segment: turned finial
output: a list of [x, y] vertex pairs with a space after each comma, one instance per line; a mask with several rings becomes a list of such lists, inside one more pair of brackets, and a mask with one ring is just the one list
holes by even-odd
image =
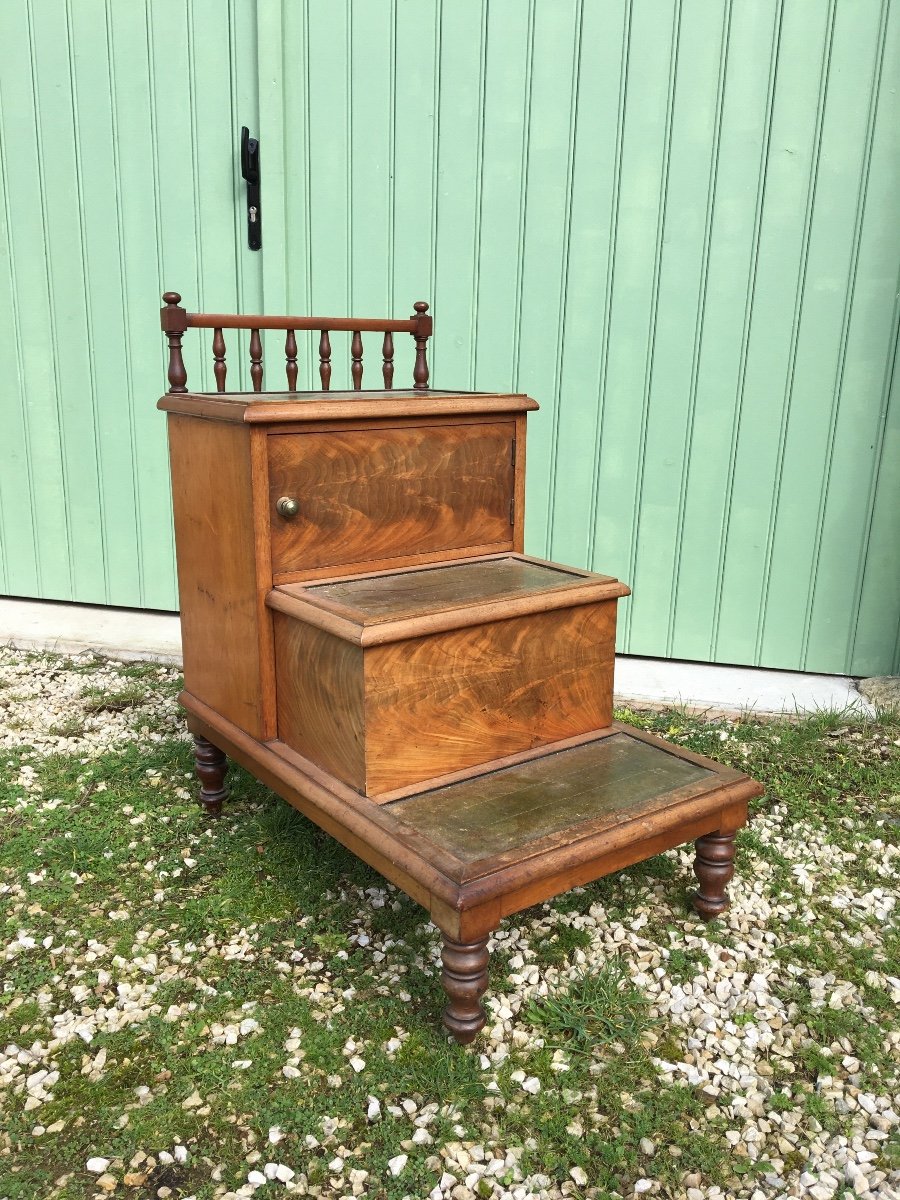
[[431, 317], [426, 315], [429, 307], [428, 303], [424, 301], [418, 301], [414, 303], [414, 314], [411, 320], [415, 321], [416, 327], [412, 334], [415, 340], [416, 354], [413, 374], [415, 390], [428, 390], [429, 371], [427, 361], [427, 339], [431, 336], [433, 323]]
[[170, 384], [169, 393], [186, 393], [187, 374], [182, 355], [182, 335], [188, 326], [188, 313], [179, 306], [181, 296], [176, 292], [165, 292], [162, 297], [166, 306], [160, 312], [161, 327], [168, 337], [169, 354], [168, 379]]

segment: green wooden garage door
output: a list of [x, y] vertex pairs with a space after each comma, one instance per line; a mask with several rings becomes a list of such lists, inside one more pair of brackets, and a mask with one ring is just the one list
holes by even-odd
[[[2, 486], [4, 585], [13, 593], [165, 608], [175, 600], [162, 424], [152, 407], [164, 372], [154, 330], [159, 284], [180, 289], [190, 306], [405, 313], [412, 299], [429, 298], [437, 319], [433, 380], [441, 386], [522, 389], [542, 402], [529, 438], [529, 550], [622, 576], [636, 591], [623, 608], [619, 650], [635, 654], [864, 674], [900, 667], [900, 402], [894, 378], [898, 322], [900, 135], [893, 110], [900, 77], [900, 6], [875, 0], [747, 0], [444, 0], [233, 0], [225, 23], [222, 3], [181, 0], [104, 6], [101, 0], [12, 0], [0, 10], [0, 35], [23, 46], [0, 80], [9, 267], [0, 273], [0, 320], [15, 333], [6, 376], [17, 381]], [[260, 132], [263, 164], [264, 250], [255, 256], [244, 248], [233, 147], [242, 121]]]
[[5, 49], [0, 81], [3, 209], [0, 213], [0, 326], [5, 332], [0, 490], [2, 591], [15, 595], [161, 609], [177, 607], [165, 422], [153, 406], [166, 381], [158, 315], [162, 285], [179, 286], [195, 308], [206, 302], [232, 308], [241, 296], [252, 309], [260, 302], [258, 263], [240, 250], [233, 149], [235, 122], [256, 118], [255, 15], [247, 0], [228, 6], [218, 0], [108, 0], [4, 0], [0, 5], [0, 43]]

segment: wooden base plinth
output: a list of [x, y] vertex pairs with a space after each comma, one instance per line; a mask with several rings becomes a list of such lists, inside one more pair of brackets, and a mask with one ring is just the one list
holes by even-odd
[[734, 874], [735, 834], [712, 833], [696, 840], [696, 852], [694, 871], [701, 885], [693, 897], [694, 907], [703, 920], [710, 920], [718, 916], [728, 908], [727, 886]]
[[488, 979], [487, 939], [507, 916], [688, 841], [697, 843], [698, 912], [709, 920], [727, 907], [726, 887], [733, 874], [734, 832], [746, 822], [748, 801], [763, 789], [747, 776], [627, 726], [616, 725], [583, 742], [385, 804], [374, 803], [276, 741], [265, 744], [233, 725], [187, 692], [181, 696], [195, 740], [203, 808], [216, 815], [225, 797], [226, 754], [424, 907], [443, 935], [442, 984], [449, 999], [442, 1023], [459, 1043], [470, 1044], [487, 1021], [481, 1001]]
[[461, 943], [453, 941], [444, 935], [442, 954], [442, 983], [450, 1002], [443, 1012], [443, 1024], [459, 1044], [469, 1044], [485, 1024], [486, 1016], [480, 1000], [487, 987], [488, 978], [487, 971], [489, 956], [486, 937], [473, 942]]
[[228, 798], [228, 791], [225, 782], [227, 767], [227, 759], [224, 753], [204, 737], [194, 735], [195, 772], [201, 783], [201, 787], [198, 799], [199, 804], [208, 815], [217, 817], [221, 815], [223, 801]]

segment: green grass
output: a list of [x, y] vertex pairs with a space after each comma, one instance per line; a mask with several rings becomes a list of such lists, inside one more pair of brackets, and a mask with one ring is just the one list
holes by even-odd
[[81, 694], [85, 702], [83, 707], [88, 713], [119, 712], [140, 707], [146, 702], [147, 697], [146, 688], [139, 678], [118, 689], [110, 690], [92, 685], [84, 688]]
[[[650, 957], [671, 987], [701, 987], [724, 953], [746, 974], [769, 971], [772, 995], [798, 1039], [791, 1062], [771, 1056], [767, 1109], [818, 1123], [827, 1134], [854, 1132], [854, 1116], [837, 1110], [820, 1081], [851, 1074], [840, 1062], [849, 1053], [860, 1061], [856, 1086], [879, 1095], [897, 1095], [897, 1008], [886, 982], [900, 956], [895, 910], [880, 917], [843, 899], [897, 889], [882, 849], [899, 842], [900, 721], [820, 714], [802, 721], [708, 721], [676, 711], [623, 714], [625, 719], [758, 776], [768, 789], [739, 840], [738, 887], [756, 882], [771, 907], [749, 916], [751, 941], [725, 918], [702, 928], [688, 906], [690, 858], [673, 851], [504, 921], [492, 964], [488, 1027], [507, 996], [515, 1008], [501, 1055], [486, 1034], [469, 1049], [450, 1043], [440, 1028], [439, 940], [424, 911], [242, 771], [230, 771], [232, 797], [221, 821], [211, 822], [194, 806], [190, 746], [182, 739], [123, 741], [111, 750], [39, 755], [25, 747], [0, 753], [0, 930], [5, 948], [29, 937], [35, 945], [8, 951], [0, 971], [0, 1046], [49, 1045], [56, 1013], [86, 1022], [91, 1041], [70, 1033], [49, 1055], [59, 1077], [50, 1100], [26, 1112], [23, 1094], [0, 1087], [0, 1199], [88, 1200], [97, 1189], [83, 1166], [92, 1154], [110, 1158], [121, 1197], [153, 1196], [159, 1187], [204, 1200], [238, 1187], [267, 1161], [287, 1163], [325, 1196], [351, 1195], [350, 1170], [369, 1171], [363, 1195], [391, 1200], [426, 1196], [446, 1168], [463, 1181], [453, 1146], [464, 1142], [514, 1162], [497, 1173], [498, 1190], [540, 1173], [551, 1196], [581, 1167], [598, 1197], [621, 1195], [641, 1176], [659, 1180], [664, 1195], [681, 1196], [691, 1173], [737, 1197], [750, 1197], [779, 1151], [768, 1141], [758, 1162], [734, 1151], [725, 1136], [737, 1118], [680, 1075], [659, 1066], [686, 1062], [692, 1027], [656, 1010], [637, 977], [639, 953]], [[105, 716], [165, 731], [177, 682], [146, 663], [118, 669], [100, 684], [80, 659], [53, 665], [83, 677], [74, 721]], [[758, 1014], [744, 991], [719, 1036], [747, 1037], [758, 1028]], [[795, 1180], [808, 1164], [808, 1138], [778, 1167]], [[227, 1046], [215, 1031], [251, 1019], [259, 1024]], [[123, 988], [134, 1004], [132, 1023], [116, 1029], [103, 1014], [123, 1012]], [[548, 988], [524, 987], [506, 977], [532, 965]], [[837, 982], [853, 988], [841, 1009], [826, 1003]], [[408, 1153], [408, 1165], [397, 1179], [387, 1172], [387, 1160]], [[186, 1164], [162, 1162], [177, 1144], [188, 1148]], [[411, 1141], [424, 1110], [431, 1142]], [[805, 863], [814, 871], [810, 895], [796, 869]], [[34, 767], [37, 787], [22, 786], [22, 766]], [[818, 839], [829, 851], [817, 864], [808, 847]], [[146, 1177], [130, 1188], [120, 1181], [129, 1168]], [[380, 1119], [366, 1119], [371, 1096], [381, 1103]], [[881, 1152], [886, 1170], [896, 1164], [890, 1142]], [[616, 925], [625, 933], [615, 947], [604, 939]], [[828, 976], [824, 1003], [812, 985]], [[276, 1146], [267, 1140], [274, 1125], [285, 1135]], [[329, 1163], [344, 1159], [337, 1185]]]
[[650, 1026], [646, 1002], [640, 990], [631, 983], [626, 965], [618, 957], [607, 961], [599, 970], [581, 971], [569, 983], [565, 990], [529, 1004], [525, 1015], [535, 1025], [542, 1029], [549, 1043], [571, 1053], [590, 1056], [596, 1050], [614, 1045], [619, 1053], [633, 1054], [638, 1046], [640, 1035]]

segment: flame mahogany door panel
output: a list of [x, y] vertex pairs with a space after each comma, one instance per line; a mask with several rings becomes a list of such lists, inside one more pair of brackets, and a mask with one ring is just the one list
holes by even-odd
[[[334, 566], [439, 553], [513, 549], [513, 521], [515, 420], [466, 423], [272, 434], [268, 442], [272, 569], [276, 577]], [[276, 506], [281, 497], [296, 498], [297, 515], [283, 518]]]

